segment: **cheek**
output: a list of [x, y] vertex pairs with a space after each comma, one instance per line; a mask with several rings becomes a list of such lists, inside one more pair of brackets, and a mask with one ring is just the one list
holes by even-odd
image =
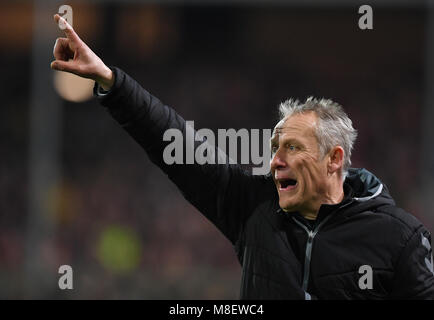
[[295, 155], [293, 155], [286, 157], [286, 162], [288, 163], [289, 167], [298, 172], [302, 169], [303, 165], [303, 157], [299, 154]]
[[290, 162], [290, 166], [292, 169], [296, 174], [298, 179], [305, 179], [306, 171], [305, 173], [306, 169], [304, 166], [304, 162], [302, 157], [298, 156], [294, 156], [291, 160]]

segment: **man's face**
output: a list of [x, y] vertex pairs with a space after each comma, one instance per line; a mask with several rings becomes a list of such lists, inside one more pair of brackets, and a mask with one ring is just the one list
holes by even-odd
[[279, 195], [279, 206], [286, 211], [312, 212], [319, 209], [325, 194], [327, 194], [327, 156], [321, 159], [317, 139], [314, 131], [318, 121], [316, 114], [312, 112], [293, 115], [277, 124], [271, 142], [272, 158], [270, 166], [271, 170]]

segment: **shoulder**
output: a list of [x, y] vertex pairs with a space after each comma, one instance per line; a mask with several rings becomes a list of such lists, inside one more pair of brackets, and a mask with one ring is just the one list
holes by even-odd
[[403, 237], [407, 240], [411, 238], [414, 233], [419, 230], [425, 231], [425, 228], [421, 222], [412, 214], [401, 208], [394, 205], [386, 205], [382, 206], [375, 211], [375, 215], [376, 214], [383, 217], [382, 218], [388, 221], [389, 227], [394, 229], [400, 232]]

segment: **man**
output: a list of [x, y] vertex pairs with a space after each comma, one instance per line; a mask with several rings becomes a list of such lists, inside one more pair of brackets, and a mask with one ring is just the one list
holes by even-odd
[[[56, 15], [55, 22], [64, 21], [66, 38], [58, 38], [54, 48], [53, 69], [72, 73], [95, 80], [95, 93], [109, 112], [144, 149], [155, 164], [159, 166], [178, 187], [186, 198], [218, 228], [233, 244], [243, 268], [240, 297], [244, 299], [434, 299], [434, 279], [430, 235], [423, 225], [411, 215], [396, 207], [385, 186], [371, 173], [363, 169], [350, 169], [350, 158], [356, 132], [341, 106], [329, 100], [308, 99], [305, 103], [289, 100], [281, 105], [282, 120], [275, 127], [271, 141], [272, 145], [271, 173], [264, 176], [253, 176], [236, 165], [222, 164], [167, 165], [163, 160], [163, 151], [167, 143], [162, 138], [166, 129], [175, 128], [185, 133], [186, 123], [176, 112], [151, 95], [119, 68], [108, 68], [86, 45], [63, 19]], [[197, 142], [195, 147], [207, 141]]]

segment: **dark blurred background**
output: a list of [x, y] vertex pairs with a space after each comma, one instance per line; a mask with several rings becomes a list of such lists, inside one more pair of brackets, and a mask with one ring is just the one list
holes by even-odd
[[[353, 167], [365, 167], [383, 180], [398, 204], [421, 220], [430, 230], [434, 231], [433, 181], [432, 79], [433, 60], [431, 13], [428, 2], [384, 1], [365, 3], [350, 1], [286, 1], [224, 1], [189, 2], [91, 1], [2, 1], [0, 7], [0, 298], [111, 299], [234, 299], [238, 297], [241, 269], [230, 244], [198, 211], [185, 201], [172, 183], [152, 164], [141, 149], [91, 96], [92, 84], [54, 73], [49, 66], [55, 39], [63, 35], [51, 18], [61, 4], [73, 7], [73, 23], [78, 35], [109, 65], [116, 65], [138, 80], [143, 86], [200, 128], [272, 128], [277, 121], [277, 104], [290, 97], [304, 99], [309, 96], [332, 98], [344, 106], [359, 132], [353, 158]], [[57, 286], [59, 265], [70, 264], [74, 271], [74, 289], [62, 291]], [[370, 4], [374, 11], [374, 30], [359, 30], [360, 4]]]

